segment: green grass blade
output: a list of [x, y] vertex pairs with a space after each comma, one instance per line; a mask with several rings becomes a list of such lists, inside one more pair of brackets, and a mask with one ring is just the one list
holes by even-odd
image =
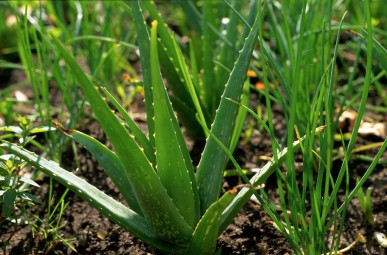
[[[254, 192], [251, 188], [243, 188], [236, 196], [231, 204], [227, 207], [223, 213], [221, 222], [221, 226], [220, 231], [223, 231], [231, 222], [242, 206], [246, 204], [246, 203]], [[278, 167], [286, 160], [288, 152], [288, 148], [284, 148], [282, 151], [277, 153], [277, 160], [274, 158], [270, 161], [263, 167], [250, 179], [250, 183], [255, 186], [263, 184], [266, 179], [275, 172]], [[305, 138], [305, 136], [291, 144], [294, 152], [300, 148], [300, 144]], [[324, 130], [325, 126], [317, 127], [313, 134], [316, 135], [320, 133]]]
[[65, 134], [66, 134], [72, 138], [77, 142], [81, 144], [95, 157], [112, 180], [132, 210], [141, 215], [143, 214], [129, 182], [127, 178], [122, 178], [122, 175], [125, 171], [118, 157], [114, 152], [109, 149], [104, 145], [94, 138], [83, 133], [75, 130], [63, 130]]
[[92, 35], [84, 35], [80, 36], [77, 36], [69, 38], [65, 43], [66, 45], [71, 44], [75, 42], [81, 41], [88, 40], [100, 41], [109, 42], [127, 47], [127, 48], [135, 50], [139, 48], [137, 46], [123, 41], [108, 37], [104, 36]]
[[[238, 113], [235, 121], [236, 125], [234, 129], [230, 145], [230, 151], [233, 152], [238, 144], [244, 125], [246, 117], [248, 110], [244, 107], [239, 107]], [[249, 94], [250, 96], [249, 89], [250, 85], [249, 82], [245, 82], [244, 88], [243, 89], [243, 93], [241, 101], [242, 106], [243, 105], [248, 105], [249, 101]]]
[[367, 31], [363, 30], [362, 29], [358, 35], [362, 37], [363, 41], [361, 41], [365, 44], [372, 42], [372, 43], [374, 50], [373, 52], [374, 56], [373, 56], [376, 60], [379, 66], [380, 65], [386, 72], [387, 70], [387, 51], [383, 46], [383, 45], [378, 42], [375, 38], [371, 36], [371, 39], [367, 41], [365, 39], [369, 38], [368, 37], [368, 35]]
[[[160, 33], [159, 34], [160, 39], [159, 44], [159, 59], [163, 76], [168, 82], [169, 89], [175, 97], [179, 98], [184, 99], [184, 103], [185, 107], [188, 107], [193, 109], [195, 108], [194, 104], [189, 95], [183, 75], [180, 66], [177, 59], [173, 57], [173, 50], [174, 44], [171, 49], [164, 41], [162, 35], [164, 34]], [[180, 109], [173, 104], [174, 109], [180, 113]], [[158, 27], [161, 28], [161, 26]]]
[[[370, 2], [366, 0], [365, 4], [366, 16], [366, 24], [364, 24], [367, 28], [367, 58], [365, 79], [363, 89], [360, 105], [358, 109], [358, 114], [356, 118], [350, 140], [347, 146], [347, 154], [350, 156], [355, 145], [361, 121], [364, 114], [367, 101], [368, 93], [370, 89], [371, 84], [373, 52], [373, 30], [371, 20]], [[384, 143], [381, 149], [378, 154], [375, 158], [371, 165], [363, 176], [360, 182], [349, 196], [345, 203], [349, 203], [349, 200], [353, 197], [369, 175], [371, 174], [376, 164], [382, 153], [386, 147], [387, 139], [385, 139]], [[339, 184], [342, 180], [344, 176], [344, 172], [343, 170], [345, 166], [347, 156], [342, 165], [335, 183], [331, 194], [327, 203], [327, 208], [331, 207], [335, 199], [339, 189]], [[345, 204], [340, 207], [340, 211], [341, 210], [345, 209], [346, 205]], [[327, 225], [328, 226], [334, 222], [331, 219]], [[323, 216], [327, 218], [328, 214], [326, 211]], [[336, 213], [340, 213], [339, 211]]]
[[[157, 21], [152, 22], [151, 37], [151, 69], [153, 85], [155, 136], [157, 167], [157, 173], [162, 183], [183, 217], [193, 229], [199, 218], [199, 209], [196, 204], [194, 191], [196, 191], [196, 187], [195, 179], [192, 179], [194, 170], [190, 160], [183, 156], [189, 154], [185, 144], [180, 143], [184, 140], [178, 138], [179, 135], [182, 139], [182, 134], [179, 127], [161, 77], [158, 55], [157, 36]], [[187, 150], [184, 155], [182, 150]], [[170, 159], [173, 154], [173, 160]]]
[[53, 42], [63, 58], [69, 66], [83, 91], [101, 125], [115, 149], [116, 153], [124, 167], [125, 171], [122, 175], [127, 176], [143, 212], [145, 217], [158, 235], [162, 238], [172, 243], [181, 244], [185, 244], [189, 239], [192, 233], [192, 229], [187, 224], [184, 220], [168, 195], [160, 180], [142, 149], [124, 127], [112, 112], [97, 90], [75, 60], [57, 39], [53, 38]]
[[56, 162], [49, 161], [11, 143], [7, 142], [3, 142], [0, 147], [16, 155], [35, 167], [39, 169], [49, 176], [53, 178], [69, 188], [72, 191], [105, 215], [110, 219], [151, 245], [156, 247], [164, 251], [175, 252], [180, 248], [164, 242], [155, 235], [151, 227], [147, 222], [145, 218], [131, 210], [88, 183], [82, 179], [60, 167]]
[[[231, 73], [228, 81], [213, 123], [210, 131], [227, 147], [230, 145], [235, 119], [237, 112], [238, 106], [226, 99], [229, 98], [239, 102], [251, 57], [258, 31], [258, 27], [259, 19], [257, 18], [248, 36]], [[208, 139], [197, 170], [197, 181], [200, 193], [201, 207], [201, 212], [204, 213], [209, 206], [216, 201], [220, 193], [221, 184], [224, 170], [228, 158], [225, 152], [224, 153], [213, 138], [209, 137]]]
[[[232, 155], [230, 151], [208, 130], [209, 133], [221, 148], [227, 155], [233, 164], [239, 174], [242, 178], [246, 185], [248, 187], [252, 190], [254, 194], [261, 204], [265, 210], [270, 216], [284, 234], [287, 239], [288, 236], [280, 220], [279, 216], [276, 212], [275, 205], [271, 204], [272, 203], [267, 203], [268, 199], [263, 190], [262, 193], [263, 197], [256, 191], [250, 188], [252, 188], [259, 184], [252, 184], [238, 164], [235, 159]], [[232, 220], [236, 213], [239, 211], [240, 207], [237, 207], [235, 211], [230, 216], [228, 219], [229, 220], [226, 224], [222, 224], [219, 233], [220, 235], [223, 231]], [[273, 157], [272, 162], [278, 162], [277, 157]], [[243, 206], [247, 201], [246, 199], [244, 202], [239, 204], [239, 206]], [[294, 246], [295, 242], [290, 239], [291, 246]], [[252, 194], [248, 194], [250, 196], [246, 196], [247, 200]], [[273, 171], [276, 169], [275, 167]]]
[[189, 44], [189, 54], [191, 71], [192, 75], [192, 79], [194, 86], [194, 87], [198, 94], [200, 87], [199, 70], [197, 58], [197, 54], [195, 50], [195, 46], [192, 40]]
[[214, 253], [216, 246], [216, 241], [218, 237], [218, 233], [220, 225], [220, 222], [223, 210], [228, 206], [235, 196], [232, 192], [226, 192], [220, 199], [210, 206], [201, 219], [198, 224], [193, 234], [192, 240], [190, 244], [184, 254], [191, 255], [210, 255]]
[[331, 218], [326, 224], [326, 229], [329, 229], [335, 222], [340, 213], [342, 213], [347, 207], [349, 203], [357, 194], [359, 190], [367, 180], [375, 168], [378, 163], [379, 159], [384, 155], [382, 154], [386, 151], [387, 145], [387, 138], [386, 138], [383, 143], [377, 154], [374, 158], [371, 164], [365, 172], [364, 174], [354, 188], [346, 198], [346, 199], [343, 203], [337, 210], [335, 213], [334, 217]]

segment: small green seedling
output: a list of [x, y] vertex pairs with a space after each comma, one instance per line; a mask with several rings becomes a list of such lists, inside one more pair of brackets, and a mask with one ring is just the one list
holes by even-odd
[[24, 166], [25, 167], [26, 163], [12, 155], [0, 155], [0, 205], [1, 216], [0, 216], [2, 220], [9, 220], [17, 224], [25, 223], [24, 212], [27, 207], [32, 206], [36, 203], [40, 203], [38, 199], [27, 191], [28, 190], [23, 187], [31, 185], [39, 188], [39, 185], [31, 179], [24, 176], [20, 176], [20, 172]]
[[[366, 191], [365, 193], [362, 188], [359, 189], [357, 193], [357, 195], [361, 211], [362, 211], [366, 220], [369, 224], [374, 225], [374, 219], [372, 211], [372, 207], [371, 192], [372, 190], [369, 186]], [[360, 180], [357, 180], [357, 184], [359, 181]]]
[[24, 147], [28, 144], [31, 143], [44, 151], [44, 147], [35, 141], [34, 140], [36, 134], [41, 133], [57, 130], [53, 127], [47, 127], [49, 126], [41, 127], [32, 127], [31, 124], [31, 120], [25, 117], [21, 116], [18, 117], [19, 126], [6, 126], [0, 127], [0, 132], [6, 132], [10, 134], [2, 135], [1, 134], [0, 139], [5, 139], [9, 138], [14, 137], [18, 138], [19, 144]]
[[[19, 224], [26, 224], [31, 223], [30, 219], [28, 216], [27, 209], [33, 206], [37, 203], [40, 203], [39, 199], [29, 192], [29, 186], [41, 187], [36, 182], [22, 173], [23, 169], [28, 165], [25, 161], [13, 155], [5, 154], [0, 150], [0, 223], [6, 220], [10, 221], [14, 223], [14, 229], [16, 230]], [[8, 126], [0, 127], [0, 131], [9, 133], [0, 136], [0, 139], [11, 139], [16, 137], [21, 147], [25, 147], [27, 144], [31, 143], [39, 145], [35, 140], [34, 142], [35, 134], [55, 130], [55, 128], [45, 127], [32, 127], [30, 119], [22, 116], [18, 116], [19, 126]], [[2, 247], [4, 250], [14, 234], [14, 231], [7, 239], [2, 241]]]
[[[35, 197], [28, 193], [27, 189], [29, 185], [39, 187], [39, 185], [31, 179], [21, 175], [21, 170], [26, 166], [25, 162], [12, 155], [2, 154], [0, 157], [0, 174], [1, 172], [0, 181], [0, 203], [2, 204], [1, 211], [2, 219], [11, 219], [15, 222], [20, 222], [22, 218], [20, 216], [17, 220], [15, 213], [17, 209], [16, 203], [21, 204], [30, 204], [38, 201]], [[0, 139], [10, 138], [14, 137], [18, 138], [19, 143], [21, 147], [25, 147], [28, 144], [33, 142], [36, 133], [40, 133], [55, 130], [55, 128], [45, 127], [31, 127], [30, 123], [30, 119], [22, 116], [18, 116], [19, 126], [8, 126], [0, 127], [0, 132], [10, 132], [11, 134], [0, 136]]]
[[69, 201], [65, 202], [65, 199], [70, 189], [66, 189], [63, 193], [59, 198], [60, 199], [55, 199], [55, 194], [53, 191], [54, 184], [52, 178], [50, 178], [49, 192], [48, 196], [47, 211], [47, 215], [42, 218], [37, 215], [32, 214], [30, 215], [31, 221], [32, 233], [34, 238], [36, 237], [44, 243], [43, 252], [44, 254], [48, 254], [55, 249], [58, 244], [63, 244], [68, 247], [75, 252], [77, 252], [73, 244], [76, 239], [75, 237], [69, 238], [64, 237], [59, 231], [65, 226], [65, 222], [63, 222], [62, 217], [64, 212], [69, 204]]

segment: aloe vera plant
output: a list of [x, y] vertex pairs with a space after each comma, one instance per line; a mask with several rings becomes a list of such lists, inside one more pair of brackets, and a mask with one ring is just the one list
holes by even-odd
[[[114, 98], [106, 89], [100, 88], [121, 114], [124, 120], [119, 120], [111, 110], [98, 90], [77, 63], [60, 42], [54, 36], [50, 39], [56, 50], [71, 69], [106, 134], [114, 147], [113, 152], [93, 138], [75, 130], [62, 130], [68, 135], [82, 144], [95, 155], [122, 194], [128, 207], [109, 197], [77, 176], [61, 168], [56, 163], [46, 160], [15, 145], [5, 142], [1, 146], [43, 171], [69, 188], [108, 217], [148, 243], [166, 253], [211, 254], [215, 247], [223, 210], [229, 205], [235, 195], [228, 191], [219, 199], [223, 171], [228, 157], [210, 137], [196, 174], [175, 115], [161, 77], [159, 59], [157, 37], [157, 21], [153, 22], [150, 36], [145, 28], [144, 19], [139, 1], [131, 1], [130, 3], [136, 22], [141, 55], [141, 62], [144, 80], [145, 97], [149, 131], [148, 137], [142, 132]], [[212, 130], [213, 134], [220, 139], [223, 144], [229, 145], [238, 106], [225, 98], [239, 101], [257, 34], [258, 18], [255, 23], [235, 64], [224, 91], [218, 111], [219, 117], [215, 119]]]
[[[158, 19], [153, 22], [149, 34], [144, 21], [142, 6], [139, 1], [130, 1], [131, 11], [135, 19], [140, 51], [149, 135], [147, 137], [139, 128], [124, 109], [105, 88], [98, 89], [84, 72], [73, 57], [54, 36], [49, 40], [71, 70], [103, 129], [114, 147], [114, 152], [92, 137], [75, 130], [67, 130], [56, 123], [66, 134], [87, 148], [98, 160], [117, 187], [126, 202], [127, 206], [110, 197], [73, 173], [67, 171], [54, 162], [45, 159], [13, 144], [4, 141], [0, 147], [9, 151], [64, 185], [112, 220], [152, 246], [167, 254], [212, 254], [215, 250], [217, 237], [232, 220], [238, 210], [251, 195], [251, 189], [245, 188], [236, 198], [234, 190], [227, 192], [219, 198], [224, 169], [228, 159], [227, 149], [230, 145], [234, 124], [239, 106], [231, 101], [239, 101], [258, 31], [259, 18], [256, 18], [230, 74], [213, 121], [201, 160], [195, 171], [160, 73], [158, 45]], [[269, 163], [253, 180], [253, 185], [258, 185], [274, 171], [276, 166], [286, 157], [286, 150], [275, 161]], [[101, 93], [101, 91], [120, 113], [123, 119], [120, 119], [112, 112]], [[179, 49], [175, 49], [178, 58], [182, 59]], [[220, 148], [219, 143], [225, 146], [226, 150]]]

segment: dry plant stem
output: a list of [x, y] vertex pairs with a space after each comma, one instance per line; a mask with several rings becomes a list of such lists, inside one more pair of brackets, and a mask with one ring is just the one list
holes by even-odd
[[[362, 146], [358, 147], [358, 148], [353, 149], [352, 153], [355, 153], [364, 151], [369, 150], [374, 148], [378, 148], [382, 146], [383, 144], [383, 142], [378, 142], [376, 143], [369, 144]], [[333, 160], [336, 160], [344, 157], [345, 155], [346, 154], [342, 153], [333, 158]]]
[[234, 191], [236, 191], [246, 187], [246, 188], [250, 188], [255, 190], [259, 190], [265, 188], [265, 184], [261, 184], [257, 186], [256, 187], [250, 184], [240, 184], [235, 186], [231, 189]]
[[[358, 233], [356, 240], [348, 246], [338, 251], [337, 250], [337, 254], [342, 254], [351, 250], [358, 242], [363, 243], [367, 242], [366, 241], [365, 237], [360, 233]], [[335, 253], [324, 253], [326, 254], [321, 254], [324, 255], [331, 255]]]

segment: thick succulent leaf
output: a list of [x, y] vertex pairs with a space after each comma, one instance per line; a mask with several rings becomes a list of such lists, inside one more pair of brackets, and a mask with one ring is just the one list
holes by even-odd
[[[224, 210], [221, 221], [220, 233], [230, 224], [236, 215], [239, 211], [246, 203], [250, 198], [254, 192], [251, 188], [242, 188], [240, 192], [236, 196], [230, 205]], [[282, 151], [277, 154], [277, 161], [274, 157], [263, 167], [250, 179], [250, 183], [255, 187], [261, 185], [269, 176], [273, 174], [276, 170], [285, 160], [288, 152], [288, 148], [284, 148]], [[300, 149], [301, 142], [305, 139], [305, 135], [303, 137], [293, 143], [293, 151]], [[312, 134], [317, 135], [324, 130], [325, 126], [321, 126], [316, 129]]]
[[130, 134], [117, 118], [108, 106], [97, 90], [75, 60], [57, 39], [53, 38], [52, 40], [65, 61], [71, 69], [93, 110], [102, 127], [112, 144], [123, 166], [125, 171], [122, 175], [124, 178], [128, 178], [135, 195], [145, 217], [156, 233], [162, 238], [172, 243], [184, 245], [189, 240], [193, 230], [185, 221], [182, 217], [166, 191], [143, 150], [136, 142], [134, 136]]
[[114, 152], [109, 149], [104, 145], [94, 138], [83, 133], [75, 130], [64, 130], [66, 134], [73, 138], [77, 142], [81, 144], [95, 157], [112, 180], [125, 200], [128, 204], [131, 209], [137, 213], [142, 215], [141, 209], [137, 201], [133, 191], [128, 180], [123, 174], [125, 171], [118, 157]]
[[130, 117], [128, 113], [124, 108], [116, 99], [106, 88], [102, 88], [102, 90], [122, 116], [123, 118], [126, 122], [132, 134], [135, 136], [136, 140], [139, 144], [144, 150], [144, 152], [150, 162], [155, 166], [156, 164], [155, 154], [155, 150], [154, 148], [145, 135], [137, 125], [134, 120]]
[[[242, 92], [243, 85], [245, 80], [251, 57], [258, 31], [259, 18], [257, 17], [251, 30], [248, 36], [231, 73], [228, 81], [213, 123], [210, 131], [227, 147], [229, 147], [238, 108], [236, 104], [227, 99], [228, 98], [239, 102]], [[203, 214], [211, 204], [216, 201], [219, 196], [220, 192], [223, 173], [228, 158], [225, 152], [221, 149], [213, 138], [209, 137], [208, 139], [197, 170], [197, 180], [200, 193], [201, 211]]]
[[[194, 108], [193, 107], [189, 107], [186, 103], [181, 100], [181, 99], [185, 100], [182, 98], [176, 97], [173, 95], [169, 95], [171, 101], [173, 106], [173, 110], [174, 108], [178, 114], [179, 119], [186, 128], [186, 131], [189, 136], [196, 141], [202, 140], [205, 139], [205, 135], [203, 130], [200, 124], [197, 122], [196, 117], [196, 112]], [[195, 118], [195, 121], [192, 120], [192, 118]]]
[[[220, 43], [219, 52], [216, 58], [218, 62], [225, 66], [224, 67], [216, 66], [214, 71], [215, 72], [217, 95], [221, 95], [224, 89], [226, 83], [229, 76], [229, 70], [231, 70], [233, 66], [232, 66], [238, 56], [237, 51], [230, 50], [230, 46], [224, 43]], [[241, 9], [242, 5], [242, 1], [235, 1], [233, 6], [234, 10], [230, 9], [230, 13], [228, 22], [226, 24], [222, 24], [222, 27], [227, 26], [221, 33], [225, 32], [225, 37], [236, 49], [236, 44], [240, 39], [238, 28], [240, 16], [236, 12]]]
[[161, 70], [164, 78], [168, 80], [168, 85], [173, 95], [179, 98], [185, 98], [184, 103], [189, 107], [194, 108], [193, 100], [189, 97], [189, 93], [185, 85], [184, 78], [181, 70], [177, 68], [178, 64], [176, 62], [177, 60], [169, 56], [172, 56], [171, 50], [164, 46], [165, 42], [161, 39], [160, 35], [159, 46], [159, 51]]
[[203, 14], [202, 23], [203, 31], [202, 58], [202, 81], [200, 93], [200, 96], [208, 111], [211, 116], [215, 116], [215, 111], [217, 106], [218, 98], [222, 92], [218, 93], [215, 76], [214, 69], [215, 69], [214, 56], [214, 51], [216, 47], [217, 38], [210, 26], [215, 26], [217, 22], [217, 9], [218, 1], [203, 1]]
[[198, 224], [195, 230], [190, 244], [188, 248], [185, 252], [185, 254], [190, 255], [210, 255], [214, 253], [216, 247], [216, 243], [218, 236], [219, 229], [221, 216], [224, 209], [228, 206], [235, 196], [232, 192], [226, 192], [220, 199], [210, 206], [201, 219]]
[[199, 218], [199, 209], [195, 200], [196, 184], [195, 180], [190, 180], [194, 172], [192, 164], [189, 158], [187, 159], [183, 156], [188, 155], [188, 151], [183, 139], [183, 137], [175, 116], [161, 77], [159, 64], [157, 42], [157, 21], [152, 22], [151, 37], [151, 69], [153, 85], [154, 112], [155, 138], [157, 166], [157, 173], [171, 198], [183, 217], [192, 228], [194, 228]]
[[[258, 0], [250, 0], [249, 3], [248, 10], [249, 8], [249, 14], [246, 20], [245, 20], [249, 26], [245, 26], [242, 34], [243, 38], [247, 37], [249, 33], [250, 29], [249, 27], [253, 26], [258, 10], [259, 5], [258, 4]], [[243, 46], [243, 42], [242, 44], [239, 40], [238, 45], [238, 47]]]
[[194, 43], [195, 40], [192, 39], [189, 43], [189, 54], [191, 71], [192, 77], [192, 81], [194, 85], [195, 90], [196, 90], [198, 94], [200, 87], [199, 68], [197, 56]]
[[160, 249], [166, 252], [175, 252], [179, 250], [179, 247], [166, 243], [159, 238], [153, 231], [151, 227], [148, 223], [145, 218], [131, 210], [85, 181], [81, 178], [69, 172], [62, 168], [55, 162], [47, 160], [38, 156], [37, 155], [9, 142], [0, 143], [0, 147], [7, 150], [21, 158], [33, 166], [39, 169], [68, 188], [110, 219], [151, 245]]
[[131, 9], [123, 2], [122, 3], [125, 8], [132, 14], [134, 21], [137, 34], [137, 39], [139, 43], [140, 55], [140, 59], [143, 79], [145, 99], [146, 110], [147, 114], [148, 135], [150, 143], [154, 146], [154, 119], [153, 98], [151, 74], [150, 53], [150, 37], [143, 13], [142, 9], [138, 0], [132, 0], [134, 1], [129, 1]]
[[[181, 152], [183, 156], [184, 160], [185, 165], [186, 163], [186, 168], [188, 171], [189, 177], [191, 182], [191, 186], [194, 197], [195, 205], [195, 214], [197, 214], [197, 219], [199, 219], [200, 215], [200, 203], [198, 186], [197, 185], [195, 173], [190, 154], [186, 146], [186, 143], [184, 138], [181, 132], [180, 127], [177, 121], [176, 117], [174, 117], [172, 122], [174, 126], [174, 129], [180, 131], [175, 133], [179, 144], [182, 149]], [[173, 114], [175, 114], [172, 108], [169, 108], [170, 114], [170, 116], [176, 116]]]
[[[152, 19], [157, 20], [159, 25], [158, 32], [160, 38], [159, 42], [164, 53], [167, 57], [160, 60], [162, 65], [163, 64], [167, 63], [166, 67], [172, 66], [172, 70], [168, 70], [164, 73], [171, 75], [176, 74], [170, 82], [170, 86], [174, 94], [184, 100], [189, 107], [192, 103], [199, 116], [202, 121], [206, 121], [199, 98], [196, 93], [195, 88], [186, 63], [180, 48], [177, 43], [173, 34], [168, 28], [167, 24], [163, 21], [154, 5], [151, 1], [143, 1], [142, 4], [146, 10], [150, 13]], [[191, 116], [191, 121], [196, 121], [195, 116]], [[178, 84], [172, 83], [177, 80]]]
[[163, 76], [168, 82], [168, 87], [171, 91], [170, 95], [170, 99], [173, 105], [173, 109], [177, 112], [180, 122], [186, 127], [188, 134], [195, 140], [205, 140], [205, 135], [201, 126], [197, 122], [195, 116], [197, 112], [194, 104], [186, 85], [181, 69], [176, 66], [180, 66], [175, 59], [170, 56], [172, 51], [162, 45], [163, 41], [159, 40], [159, 52], [161, 69]]

